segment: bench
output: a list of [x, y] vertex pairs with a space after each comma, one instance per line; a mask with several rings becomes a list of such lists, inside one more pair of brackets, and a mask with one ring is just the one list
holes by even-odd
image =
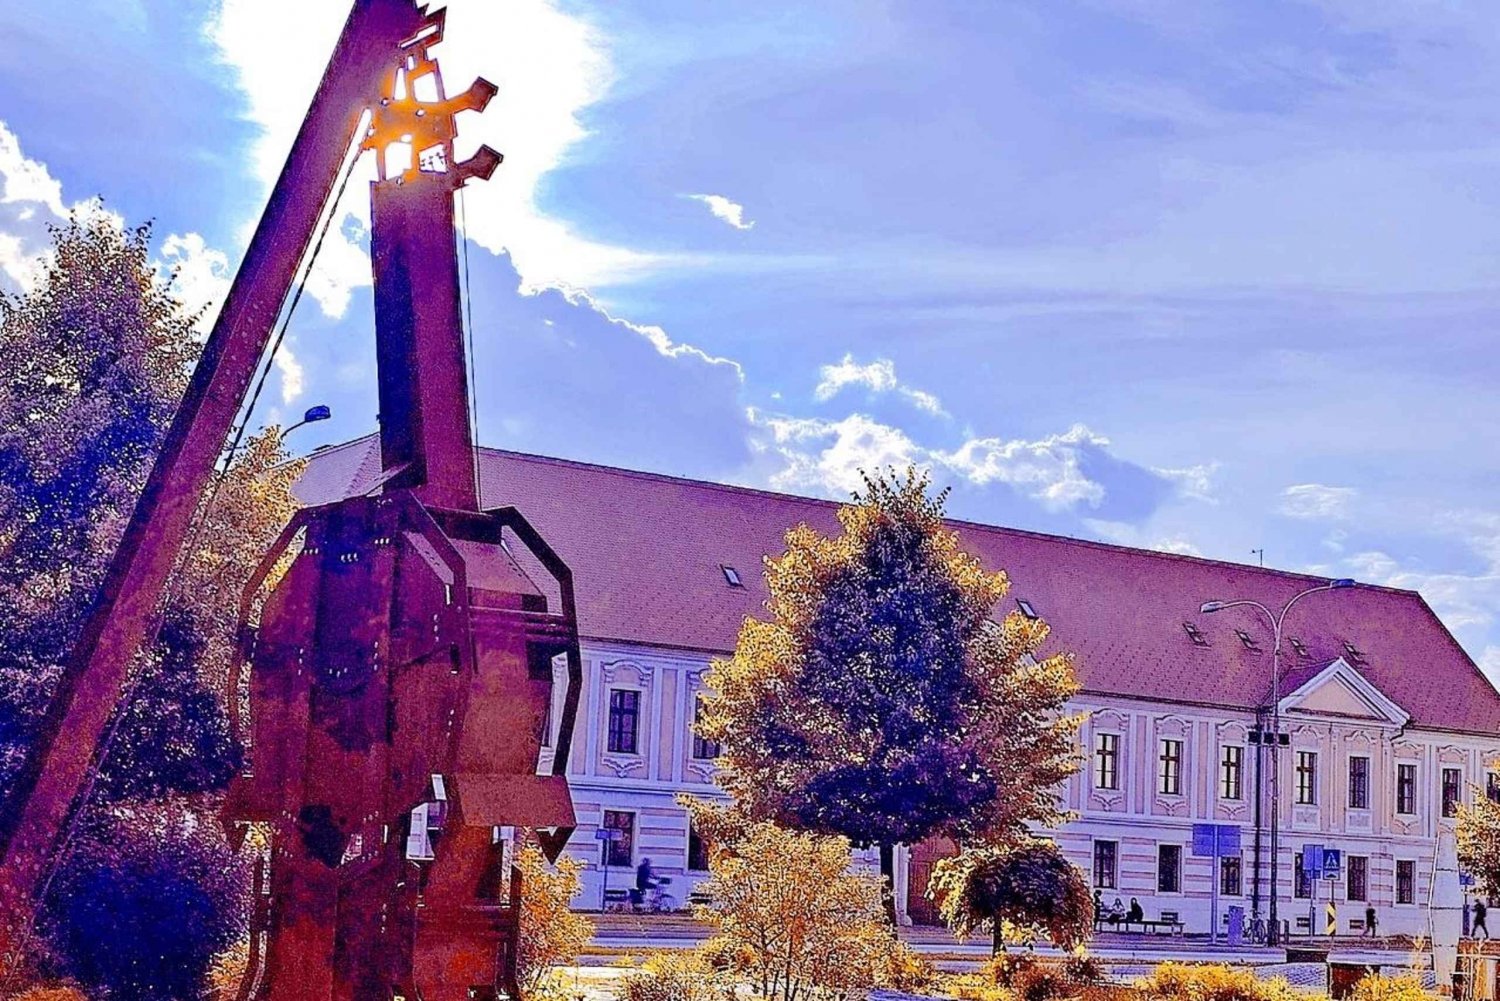
[[1305, 932], [1311, 935], [1311, 919], [1307, 917], [1297, 917], [1295, 921], [1295, 927], [1298, 932]]
[[1157, 920], [1148, 919], [1130, 920], [1123, 918], [1117, 921], [1112, 921], [1096, 916], [1095, 924], [1096, 930], [1112, 930], [1129, 933], [1136, 929], [1142, 934], [1164, 932], [1177, 935], [1183, 934], [1184, 928], [1179, 912], [1163, 910]]
[[630, 905], [630, 891], [626, 889], [611, 888], [604, 892], [603, 906], [606, 911], [613, 909], [618, 910]]
[[710, 903], [712, 898], [707, 892], [695, 889], [688, 896], [687, 903], [691, 906], [706, 906]]

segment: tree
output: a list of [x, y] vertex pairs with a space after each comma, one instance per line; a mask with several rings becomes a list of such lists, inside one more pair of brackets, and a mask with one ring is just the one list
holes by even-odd
[[148, 227], [123, 231], [104, 213], [89, 213], [54, 231], [52, 260], [34, 289], [0, 299], [0, 516], [0, 741], [0, 789], [12, 777], [95, 595], [198, 352], [192, 321], [150, 262]]
[[722, 744], [719, 781], [750, 818], [879, 846], [888, 887], [893, 878], [893, 846], [942, 834], [959, 841], [1015, 839], [1029, 823], [1048, 825], [1064, 820], [1055, 789], [1076, 767], [1074, 739], [1080, 719], [1065, 714], [1065, 701], [1077, 690], [1067, 656], [1035, 657], [1048, 632], [1044, 623], [1012, 613], [996, 624], [990, 616], [1009, 588], [1004, 572], [987, 572], [942, 522], [946, 492], [930, 496], [926, 477], [909, 470], [905, 477], [867, 477], [865, 491], [838, 512], [844, 534], [830, 539], [802, 524], [787, 532], [785, 555], [766, 560], [769, 621], [746, 620], [732, 658], [714, 663], [699, 733]]
[[967, 937], [987, 921], [992, 925], [994, 953], [1003, 951], [1007, 928], [1025, 939], [1043, 931], [1053, 943], [1068, 951], [1090, 938], [1093, 924], [1093, 905], [1087, 878], [1052, 842], [1033, 840], [1009, 846], [971, 848], [935, 864], [927, 895], [938, 902], [941, 916], [960, 937]]
[[776, 1001], [836, 1001], [876, 985], [885, 969], [885, 957], [899, 945], [882, 915], [880, 879], [851, 870], [850, 843], [844, 838], [784, 830], [768, 822], [748, 824], [734, 843], [717, 847], [709, 859], [710, 876], [700, 887], [710, 900], [698, 913], [714, 927], [718, 938], [707, 947], [710, 953], [734, 957], [760, 996]]
[[518, 977], [523, 999], [542, 996], [547, 977], [555, 967], [574, 963], [593, 935], [593, 922], [570, 909], [573, 899], [581, 892], [583, 864], [568, 854], [561, 855], [556, 866], [549, 866], [540, 850], [528, 843], [519, 851], [516, 864], [522, 876], [520, 930], [518, 949]]
[[1500, 804], [1476, 788], [1472, 806], [1460, 805], [1456, 831], [1458, 860], [1464, 870], [1476, 878], [1478, 892], [1487, 897], [1500, 896]]
[[[18, 769], [90, 608], [199, 351], [194, 321], [150, 259], [150, 228], [123, 230], [105, 214], [92, 212], [55, 230], [51, 263], [35, 287], [0, 300], [0, 533], [0, 792]], [[116, 711], [108, 753], [81, 818], [81, 834], [55, 874], [45, 929], [57, 969], [125, 997], [144, 958], [120, 965], [79, 933], [94, 912], [136, 923], [143, 934], [168, 934], [168, 926], [151, 917], [142, 874], [148, 873], [182, 906], [212, 905], [203, 930], [234, 924], [242, 896], [236, 882], [216, 877], [223, 847], [200, 831], [193, 850], [170, 850], [182, 828], [146, 821], [166, 798], [188, 823], [216, 828], [214, 797], [240, 765], [221, 695], [234, 645], [239, 593], [262, 554], [295, 507], [289, 487], [302, 467], [287, 461], [276, 427], [251, 437], [214, 481], [161, 606], [162, 629], [133, 665], [132, 697]], [[188, 980], [204, 974], [197, 951], [171, 953], [189, 943], [143, 940], [137, 947], [178, 956], [173, 974]], [[109, 912], [90, 899], [113, 899]]]

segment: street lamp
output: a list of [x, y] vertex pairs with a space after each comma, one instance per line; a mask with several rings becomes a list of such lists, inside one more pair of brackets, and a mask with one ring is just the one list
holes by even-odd
[[[1341, 578], [1300, 592], [1287, 601], [1278, 612], [1273, 613], [1266, 605], [1251, 599], [1205, 601], [1200, 607], [1200, 613], [1207, 614], [1242, 606], [1257, 609], [1271, 625], [1273, 632], [1272, 693], [1270, 854], [1271, 858], [1269, 921], [1267, 944], [1275, 946], [1280, 940], [1277, 899], [1278, 895], [1279, 771], [1277, 753], [1282, 741], [1280, 729], [1279, 701], [1280, 659], [1283, 623], [1287, 614], [1296, 603], [1310, 594], [1353, 587], [1356, 583], [1353, 579]], [[1258, 914], [1260, 867], [1258, 857], [1256, 863], [1256, 918]], [[1259, 750], [1257, 750], [1257, 775], [1259, 771]], [[1260, 831], [1257, 827], [1257, 857]], [[1257, 814], [1260, 801], [1257, 789]], [[1216, 872], [1212, 878], [1219, 878]]]
[[326, 405], [317, 405], [306, 410], [301, 420], [285, 429], [281, 434], [283, 438], [292, 431], [307, 424], [324, 421], [331, 418], [331, 408]]

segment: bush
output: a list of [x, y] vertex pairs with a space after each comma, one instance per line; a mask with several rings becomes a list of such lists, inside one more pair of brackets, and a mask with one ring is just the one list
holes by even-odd
[[1077, 992], [1070, 990], [1072, 986], [1065, 977], [1059, 964], [1037, 963], [1017, 974], [1012, 985], [1014, 990], [1023, 1001], [1049, 1001]]
[[1084, 986], [1093, 986], [1103, 983], [1105, 979], [1103, 967], [1096, 959], [1081, 952], [1075, 952], [1066, 957], [1062, 965], [1064, 976], [1072, 983]]
[[86, 995], [74, 987], [65, 985], [52, 985], [28, 988], [14, 997], [14, 1001], [89, 1001]]
[[981, 973], [945, 977], [941, 987], [943, 995], [959, 1001], [1016, 1001], [1017, 995], [1011, 988], [998, 985]]
[[518, 978], [523, 998], [543, 998], [547, 995], [546, 978], [553, 967], [573, 964], [593, 935], [594, 926], [591, 920], [571, 910], [571, 903], [581, 890], [582, 863], [566, 854], [559, 857], [556, 866], [550, 866], [536, 845], [526, 844], [518, 853], [516, 863], [522, 878], [520, 929], [518, 948]]
[[884, 919], [881, 879], [851, 870], [850, 846], [846, 839], [786, 831], [768, 823], [753, 823], [732, 845], [724, 846], [710, 858], [710, 878], [702, 887], [711, 901], [697, 913], [714, 926], [723, 942], [714, 947], [750, 979], [760, 996], [776, 1001], [829, 1001], [876, 986], [885, 960], [898, 946], [893, 932]]
[[928, 989], [937, 978], [937, 970], [928, 959], [911, 949], [906, 943], [897, 941], [884, 958], [882, 967], [876, 975], [879, 986], [905, 993], [914, 993]]
[[1003, 987], [1015, 987], [1018, 978], [1036, 966], [1040, 960], [1032, 953], [1005, 953], [991, 959], [980, 968], [979, 974], [989, 982]]
[[1295, 995], [1287, 981], [1281, 978], [1268, 981], [1258, 980], [1250, 969], [1241, 967], [1232, 968], [1223, 964], [1190, 964], [1167, 962], [1157, 966], [1151, 975], [1138, 981], [1137, 987], [1149, 997], [1178, 1001], [1286, 1001]]
[[662, 951], [648, 956], [640, 971], [627, 976], [619, 986], [617, 995], [620, 1001], [733, 1001], [735, 995], [731, 980], [715, 966], [710, 955], [704, 949], [690, 952]]
[[1355, 986], [1350, 997], [1352, 1001], [1429, 1001], [1432, 995], [1423, 986], [1419, 978], [1410, 972], [1389, 977], [1378, 974], [1370, 974], [1360, 979]]
[[44, 904], [41, 928], [62, 972], [91, 992], [108, 996], [113, 1001], [197, 1001], [215, 957], [245, 932], [245, 869], [226, 843], [221, 830], [179, 805], [123, 808], [90, 821], [61, 866]]

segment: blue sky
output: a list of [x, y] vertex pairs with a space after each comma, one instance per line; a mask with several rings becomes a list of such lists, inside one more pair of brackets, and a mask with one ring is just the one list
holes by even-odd
[[[495, 180], [464, 195], [471, 251], [480, 433], [485, 444], [842, 498], [863, 466], [917, 461], [953, 490], [951, 510], [961, 517], [1240, 561], [1262, 546], [1270, 565], [1420, 589], [1477, 660], [1500, 677], [1500, 460], [1495, 338], [1500, 269], [1500, 23], [1484, 3], [1126, 1], [767, 2], [453, 0], [444, 57], [450, 86], [482, 73], [502, 88], [489, 113], [464, 120], [461, 147], [487, 141], [508, 155]], [[0, 282], [25, 283], [45, 242], [45, 224], [95, 195], [128, 222], [154, 220], [161, 258], [194, 304], [220, 296], [348, 6], [341, 0], [71, 0], [0, 5]], [[327, 402], [335, 420], [297, 432], [303, 450], [374, 427], [373, 357], [362, 185], [353, 186], [256, 424]]]

